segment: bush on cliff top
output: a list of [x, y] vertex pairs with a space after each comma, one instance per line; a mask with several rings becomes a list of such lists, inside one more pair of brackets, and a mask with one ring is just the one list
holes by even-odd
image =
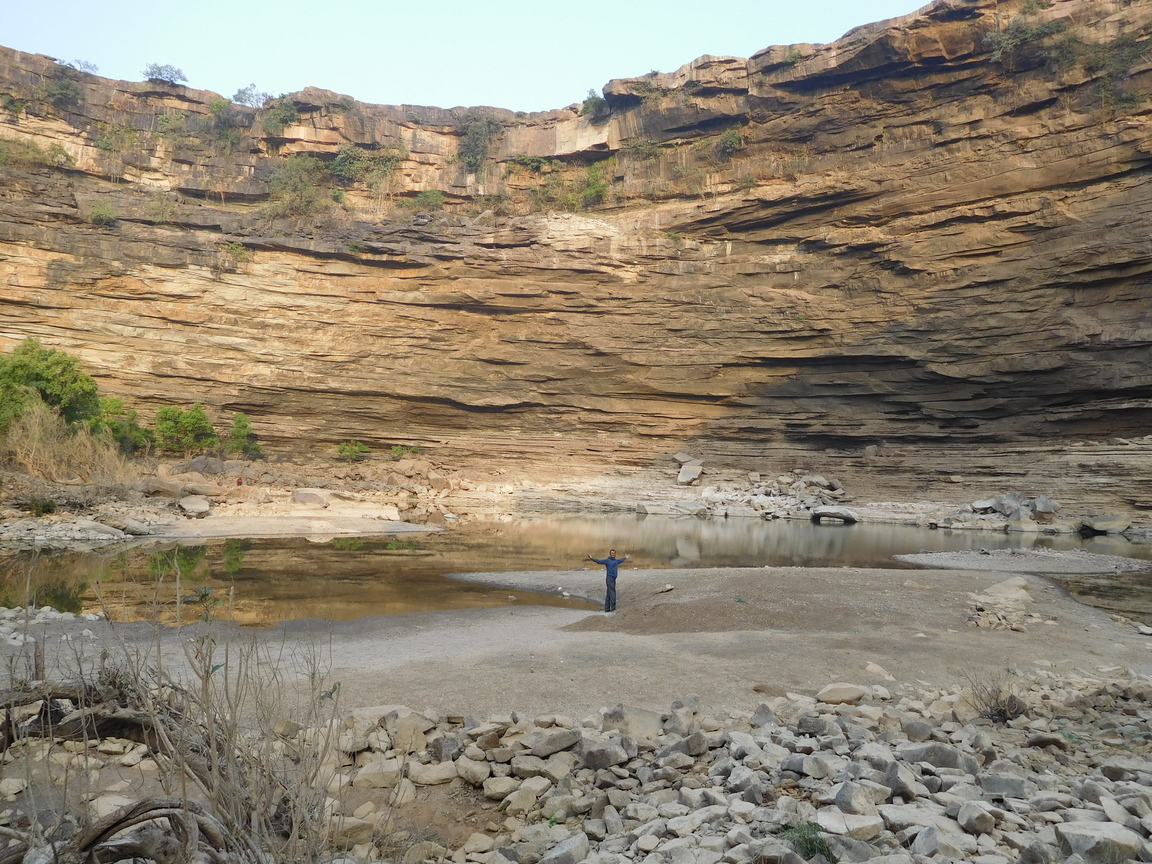
[[471, 109], [463, 115], [460, 123], [461, 137], [458, 153], [460, 162], [472, 173], [479, 172], [488, 158], [492, 141], [502, 128], [498, 119], [487, 113], [476, 109]]

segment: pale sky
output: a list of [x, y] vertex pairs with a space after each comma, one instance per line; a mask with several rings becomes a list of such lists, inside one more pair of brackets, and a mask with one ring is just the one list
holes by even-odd
[[639, 76], [653, 69], [667, 73], [703, 54], [748, 56], [769, 45], [828, 42], [859, 25], [915, 11], [927, 0], [586, 0], [564, 3], [517, 0], [329, 0], [325, 3], [296, 0], [196, 0], [180, 3], [133, 0], [2, 0], [0, 15], [0, 44], [23, 51], [94, 63], [104, 77], [142, 81], [142, 69], [150, 62], [175, 65], [186, 73], [189, 85], [228, 95], [251, 83], [274, 95], [316, 85], [371, 103], [455, 106], [486, 105], [528, 111], [554, 109], [582, 100], [590, 87], [598, 90], [612, 78]]

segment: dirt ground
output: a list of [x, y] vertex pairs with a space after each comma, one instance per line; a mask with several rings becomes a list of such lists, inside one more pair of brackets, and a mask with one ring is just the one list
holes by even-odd
[[[966, 623], [970, 595], [1011, 575], [987, 572], [776, 568], [621, 571], [619, 611], [613, 615], [534, 607], [375, 617], [346, 622], [297, 621], [260, 633], [266, 640], [322, 636], [331, 653], [332, 672], [349, 704], [401, 703], [478, 716], [515, 710], [531, 714], [558, 712], [579, 718], [618, 701], [661, 710], [688, 691], [698, 693], [707, 712], [754, 708], [764, 694], [813, 693], [834, 680], [883, 685], [947, 686], [959, 682], [966, 671], [1048, 667], [1094, 671], [1102, 667], [1125, 666], [1140, 674], [1152, 674], [1152, 640], [1103, 612], [1081, 605], [1044, 577], [1028, 574], [1033, 611], [1047, 620], [1022, 631], [979, 629]], [[602, 572], [580, 571], [467, 575], [467, 579], [536, 590], [563, 588], [577, 596], [601, 597]]]

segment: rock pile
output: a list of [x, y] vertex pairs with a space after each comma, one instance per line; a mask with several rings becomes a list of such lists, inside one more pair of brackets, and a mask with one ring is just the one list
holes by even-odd
[[[394, 803], [409, 800], [418, 786], [463, 782], [481, 790], [493, 812], [487, 833], [476, 833], [456, 851], [425, 841], [403, 855], [405, 864], [427, 859], [484, 864], [629, 864], [741, 864], [821, 859], [886, 864], [957, 860], [988, 864], [1152, 860], [1152, 759], [1148, 759], [1148, 720], [1152, 718], [1152, 683], [1112, 669], [1106, 674], [1058, 675], [1042, 668], [1012, 696], [1025, 712], [1002, 726], [980, 718], [958, 690], [907, 691], [900, 697], [879, 686], [831, 685], [814, 698], [791, 694], [765, 702], [753, 712], [721, 717], [705, 715], [691, 694], [661, 713], [620, 705], [578, 722], [564, 716], [441, 718], [390, 705], [356, 711], [345, 722], [339, 749], [328, 763], [332, 795], [345, 786], [383, 790]], [[372, 807], [341, 815], [334, 799], [334, 827], [357, 861], [375, 859]], [[289, 726], [286, 737], [307, 734]]]
[[[841, 506], [852, 499], [838, 480], [818, 474], [797, 470], [768, 479], [753, 471], [747, 474], [747, 483], [712, 485], [702, 487], [697, 500], [669, 502], [640, 502], [636, 510], [643, 514], [761, 518], [766, 519], [789, 518], [818, 518], [821, 510], [825, 510], [824, 517], [850, 522], [860, 521], [859, 515]], [[678, 452], [672, 457], [680, 466], [676, 484], [683, 486], [696, 485], [707, 472], [702, 461], [685, 452]]]
[[1055, 514], [1061, 507], [1060, 503], [1043, 494], [1029, 497], [1018, 492], [1009, 492], [999, 496], [974, 501], [943, 517], [926, 516], [923, 523], [932, 528], [1005, 531], [1053, 534], [1121, 534], [1132, 527], [1131, 518], [1120, 515], [1101, 515], [1074, 517], [1059, 517]]

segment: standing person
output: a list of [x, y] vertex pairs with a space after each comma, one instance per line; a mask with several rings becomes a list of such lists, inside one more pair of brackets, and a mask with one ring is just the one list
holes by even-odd
[[626, 554], [621, 558], [616, 558], [616, 550], [611, 549], [607, 559], [596, 559], [588, 554], [588, 559], [606, 567], [606, 594], [604, 608], [605, 612], [616, 612], [616, 583], [619, 565], [629, 559], [630, 555]]

